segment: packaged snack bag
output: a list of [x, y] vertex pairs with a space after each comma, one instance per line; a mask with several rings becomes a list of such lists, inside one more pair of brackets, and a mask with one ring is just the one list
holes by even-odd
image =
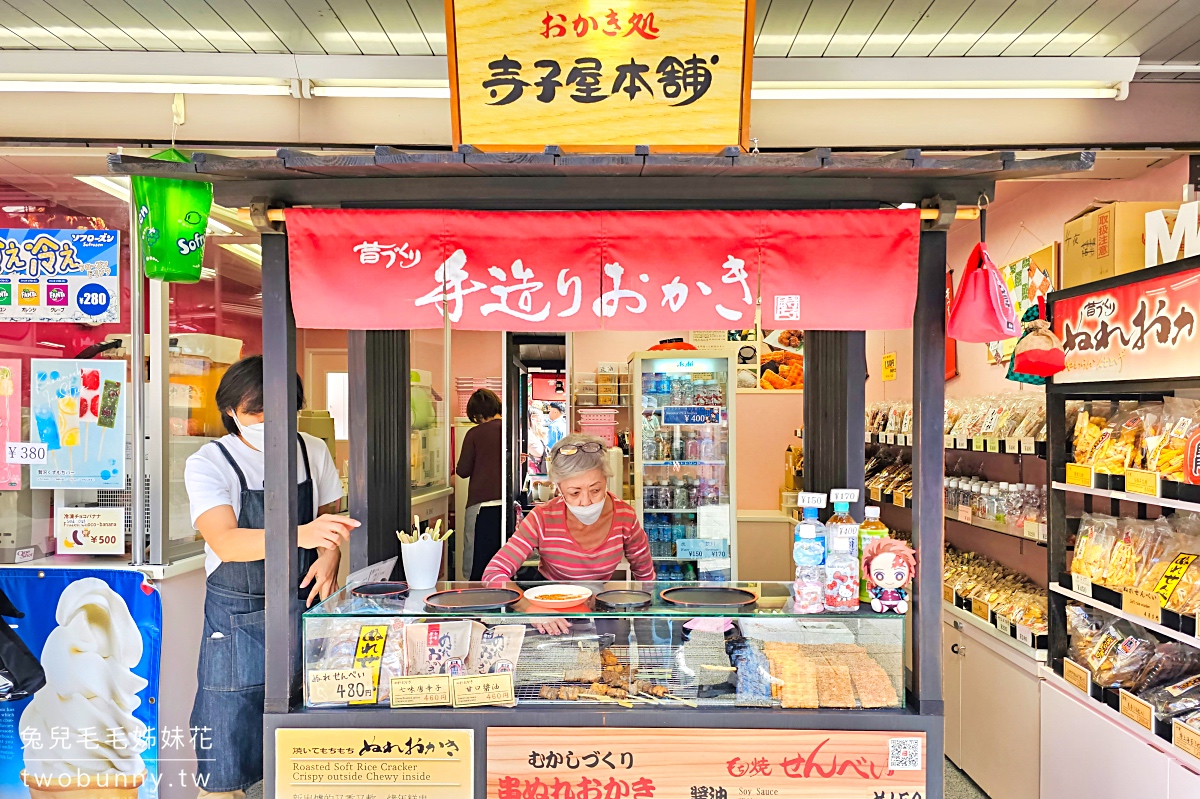
[[1100, 581], [1105, 573], [1117, 534], [1117, 519], [1103, 514], [1092, 514], [1084, 513], [1081, 519], [1073, 558], [1070, 569], [1071, 573], [1086, 577], [1091, 580]]
[[1086, 406], [1081, 408], [1077, 416], [1074, 431], [1073, 440], [1074, 462], [1083, 465], [1090, 465], [1095, 451], [1102, 442], [1108, 423], [1108, 416], [1092, 415]]
[[1161, 425], [1162, 435], [1152, 445], [1148, 445], [1146, 468], [1158, 472], [1163, 479], [1178, 482], [1185, 482], [1184, 467], [1188, 438], [1200, 425], [1200, 401], [1175, 397], [1165, 397], [1163, 403], [1164, 411]]

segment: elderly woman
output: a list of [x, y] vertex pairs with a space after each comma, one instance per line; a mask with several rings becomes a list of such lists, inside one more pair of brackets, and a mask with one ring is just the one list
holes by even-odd
[[544, 579], [552, 581], [608, 581], [624, 557], [629, 562], [633, 579], [647, 581], [656, 579], [647, 536], [633, 507], [607, 491], [607, 483], [610, 473], [604, 456], [606, 447], [602, 440], [593, 436], [574, 434], [562, 438], [551, 451], [549, 459], [549, 477], [558, 489], [559, 496], [539, 506], [526, 516], [512, 538], [493, 558], [484, 571], [483, 580], [491, 586], [512, 580], [523, 563], [535, 549], [540, 553], [540, 573]]

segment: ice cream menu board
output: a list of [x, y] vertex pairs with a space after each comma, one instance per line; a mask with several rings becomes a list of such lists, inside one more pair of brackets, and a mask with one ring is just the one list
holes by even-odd
[[[12, 360], [0, 359], [0, 452], [6, 443], [23, 441], [21, 425], [22, 391], [22, 365], [20, 360]], [[21, 468], [19, 464], [8, 464], [4, 458], [0, 458], [0, 490], [16, 490], [21, 488]]]
[[124, 403], [125, 361], [49, 359], [31, 359], [30, 439], [47, 446], [47, 462], [30, 467], [31, 487], [37, 489], [73, 488], [125, 488], [125, 441], [126, 419]]
[[645, 799], [688, 799], [692, 797], [727, 797], [772, 796], [790, 799], [923, 799], [926, 792], [926, 737], [924, 732], [710, 729], [513, 728], [490, 728], [487, 732], [487, 799], [521, 799], [534, 796], [615, 796]]
[[[8, 701], [0, 705], [0, 799], [82, 799], [103, 796], [112, 799], [155, 799], [160, 790], [159, 756], [182, 759], [190, 756], [188, 731], [175, 735], [159, 729], [158, 704], [162, 611], [159, 593], [134, 571], [51, 569], [45, 570], [1, 569], [0, 591], [23, 616], [12, 632], [19, 638], [0, 650], [10, 680], [0, 681], [0, 692]], [[41, 686], [36, 666], [13, 657], [13, 646], [23, 646], [39, 662], [46, 681]], [[178, 781], [177, 767], [170, 779]]]
[[471, 730], [437, 729], [278, 729], [275, 736], [276, 759], [275, 799], [306, 799], [317, 796], [333, 799], [386, 799], [399, 796], [418, 796], [424, 799], [471, 799], [474, 795], [473, 734]]
[[0, 229], [0, 321], [42, 322], [115, 323], [120, 321], [119, 230], [102, 230]]

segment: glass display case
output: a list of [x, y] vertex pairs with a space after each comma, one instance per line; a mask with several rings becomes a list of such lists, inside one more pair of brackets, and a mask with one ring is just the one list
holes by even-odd
[[735, 432], [734, 393], [730, 388], [737, 357], [699, 351], [634, 353], [630, 360], [633, 389], [633, 407], [641, 411], [640, 421], [631, 425], [635, 437], [632, 445], [634, 496], [641, 521], [647, 533], [658, 577], [669, 580], [736, 580], [736, 514], [734, 460]]
[[[578, 707], [585, 704], [684, 710], [704, 707], [842, 709], [897, 708], [904, 702], [904, 616], [869, 612], [832, 615], [794, 613], [790, 582], [742, 583], [611, 582], [558, 585], [548, 589], [541, 583], [508, 584], [509, 595], [485, 599], [510, 604], [482, 609], [445, 609], [444, 602], [463, 597], [463, 590], [484, 588], [482, 583], [443, 583], [432, 589], [371, 594], [383, 584], [352, 585], [338, 592], [303, 615], [305, 699], [308, 706], [331, 707], [365, 704], [312, 689], [329, 675], [362, 666], [363, 641], [376, 643], [377, 705], [389, 707], [391, 678], [445, 674], [455, 677], [511, 671], [517, 706]], [[586, 598], [565, 609], [550, 609], [528, 599], [539, 591], [588, 593]], [[690, 588], [734, 595], [740, 606], [689, 605], [690, 600], [713, 601], [712, 595], [674, 599], [671, 594]]]

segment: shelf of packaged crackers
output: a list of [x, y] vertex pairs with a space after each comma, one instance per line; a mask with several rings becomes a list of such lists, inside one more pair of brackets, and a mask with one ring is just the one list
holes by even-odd
[[[948, 450], [961, 450], [995, 454], [1032, 455], [1042, 459], [1046, 458], [1046, 442], [1030, 437], [1017, 438], [1013, 437], [1002, 438], [982, 436], [973, 437], [944, 435], [943, 449]], [[914, 446], [915, 435], [909, 434], [878, 433], [866, 432], [865, 443], [869, 443], [908, 447]]]
[[1035, 660], [1044, 662], [1047, 658], [1048, 634], [1047, 622], [1049, 594], [1026, 577], [976, 553], [961, 551], [947, 544], [944, 558], [945, 566], [942, 588], [943, 607], [950, 615], [964, 620], [1009, 645], [1018, 652]]
[[1063, 573], [1058, 576], [1058, 581], [1050, 583], [1050, 590], [1068, 598], [1118, 617], [1123, 618], [1178, 641], [1200, 648], [1200, 640], [1197, 636], [1197, 613], [1181, 613], [1162, 606], [1160, 597], [1151, 590], [1129, 587], [1114, 589], [1079, 574]]
[[[944, 509], [944, 521], [951, 521], [980, 529], [1029, 541], [1044, 547], [1047, 541], [1047, 527], [1045, 523], [1025, 522], [1021, 531], [1014, 530], [1007, 525], [981, 518], [973, 513], [969, 506], [958, 506], [955, 514], [949, 509]], [[867, 490], [869, 500], [878, 505], [889, 505], [899, 508], [912, 510], [912, 498], [904, 492], [886, 492], [874, 487]]]
[[[948, 398], [945, 403], [943, 449], [956, 449], [987, 453], [1001, 453], [1045, 457], [1046, 413], [1045, 395], [1039, 393], [1025, 392], [982, 397]], [[865, 442], [909, 447], [913, 444], [912, 403], [907, 400], [874, 402], [866, 409]]]
[[[971, 607], [971, 600], [958, 600], [967, 603], [962, 605], [955, 602], [946, 602], [944, 590], [943, 610], [951, 616], [984, 632], [1024, 656], [1043, 663], [1047, 660], [1046, 635], [1033, 633], [1029, 628], [1014, 624], [1008, 619], [990, 610], [985, 603], [979, 603], [980, 609], [978, 615]], [[988, 620], [983, 618], [984, 613], [988, 613]]]

